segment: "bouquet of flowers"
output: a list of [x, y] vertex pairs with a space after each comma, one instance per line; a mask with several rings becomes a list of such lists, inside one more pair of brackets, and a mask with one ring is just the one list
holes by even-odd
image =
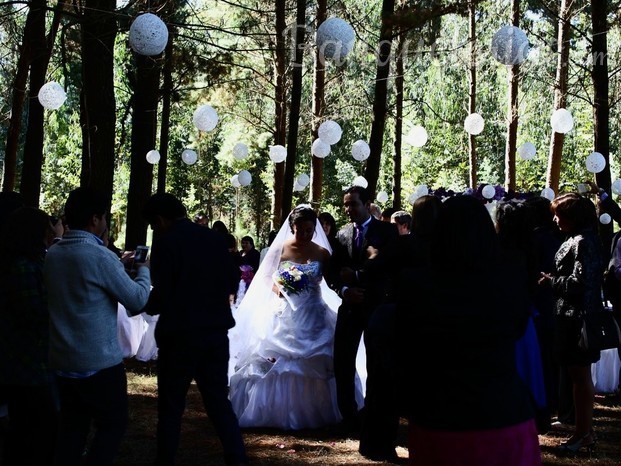
[[282, 267], [278, 268], [275, 275], [275, 282], [283, 288], [283, 290], [290, 294], [298, 294], [308, 289], [310, 282], [308, 275], [307, 275], [294, 264], [288, 263], [284, 263]]

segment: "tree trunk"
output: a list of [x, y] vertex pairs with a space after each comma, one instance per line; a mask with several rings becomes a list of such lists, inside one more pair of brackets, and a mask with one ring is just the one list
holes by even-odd
[[153, 173], [153, 166], [145, 160], [147, 152], [155, 148], [157, 125], [158, 93], [159, 89], [160, 69], [158, 60], [151, 57], [134, 54], [136, 65], [136, 76], [134, 86], [134, 92], [132, 118], [131, 151], [131, 165], [127, 209], [127, 221], [125, 249], [134, 249], [137, 245], [145, 243], [147, 224], [141, 213], [142, 207], [150, 196], [152, 191]]
[[[476, 113], [477, 77], [476, 69], [477, 57], [476, 22], [476, 0], [471, 0], [468, 5], [469, 19], [469, 32], [470, 52], [469, 75], [470, 79], [469, 88], [469, 114]], [[478, 167], [476, 145], [476, 137], [469, 134], [469, 165], [470, 169], [469, 176], [469, 184], [472, 189], [476, 188], [478, 183], [477, 175]]]
[[392, 39], [392, 24], [390, 20], [394, 10], [395, 4], [395, 0], [383, 0], [382, 5], [382, 14], [381, 27], [379, 41], [379, 53], [377, 59], [377, 64], [375, 84], [375, 91], [373, 107], [373, 117], [374, 115], [369, 143], [370, 149], [370, 155], [367, 161], [365, 172], [365, 177], [368, 182], [368, 189], [372, 200], [375, 196], [379, 174], [385, 124], [387, 109], [387, 86], [390, 68], [390, 58]]
[[[172, 58], [173, 50], [173, 33], [172, 28], [169, 31], [169, 36], [164, 55], [163, 75], [162, 108], [160, 134], [160, 162], [158, 163], [157, 192], [163, 194], [166, 190], [166, 177], [168, 161], [168, 150], [170, 130], [169, 120], [170, 120], [171, 95], [173, 87], [172, 74], [173, 62]], [[212, 217], [210, 214], [209, 218], [211, 221]]]
[[[568, 60], [569, 62], [571, 28], [570, 21], [573, 14], [573, 0], [561, 0], [561, 4], [559, 12], [557, 53], [558, 53], [556, 76], [554, 94], [554, 109], [566, 108], [566, 100], [568, 76]], [[558, 193], [562, 153], [564, 138], [564, 134], [552, 131], [549, 154], [546, 183], [555, 193]]]
[[[314, 63], [315, 67], [314, 74], [313, 97], [313, 105], [312, 109], [313, 117], [311, 140], [314, 142], [318, 137], [318, 128], [324, 113], [325, 103], [324, 99], [325, 91], [325, 61], [321, 55], [318, 47], [315, 51]], [[311, 189], [310, 198], [311, 204], [318, 208], [321, 202], [323, 178], [323, 168], [324, 162], [323, 158], [317, 157], [311, 155], [312, 164], [311, 169]], [[327, 14], [327, 0], [318, 0], [316, 12], [316, 27], [318, 28], [325, 21]]]
[[81, 115], [83, 144], [81, 180], [81, 186], [89, 186], [104, 194], [111, 201], [112, 197], [115, 166], [116, 106], [114, 86], [114, 45], [117, 32], [117, 23], [113, 13], [116, 7], [116, 0], [86, 0], [82, 25], [82, 110]]
[[[507, 133], [505, 160], [505, 189], [515, 191], [516, 185], [516, 154], [518, 121], [518, 96], [519, 74], [520, 66], [517, 64], [509, 67], [508, 80], [508, 110]], [[511, 0], [512, 16], [512, 25], [519, 28], [520, 8], [520, 0]]]
[[296, 28], [295, 33], [294, 47], [295, 53], [292, 65], [292, 82], [291, 99], [289, 117], [289, 128], [287, 138], [287, 155], [284, 180], [281, 214], [281, 218], [286, 218], [292, 207], [292, 193], [296, 166], [297, 146], [299, 127], [300, 108], [302, 92], [302, 85], [303, 57], [306, 23], [305, 12], [306, 4], [304, 0], [297, 0]]
[[396, 104], [395, 138], [394, 143], [393, 168], [393, 202], [392, 206], [397, 210], [401, 210], [401, 188], [402, 166], [402, 142], [403, 120], [403, 111], [404, 73], [404, 64], [403, 57], [405, 37], [405, 33], [401, 32], [398, 37], [396, 48], [396, 73], [395, 82]]

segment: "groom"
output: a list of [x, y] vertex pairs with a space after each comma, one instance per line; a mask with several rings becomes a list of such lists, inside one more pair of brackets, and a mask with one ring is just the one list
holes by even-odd
[[[387, 284], [384, 277], [369, 277], [364, 268], [370, 251], [378, 251], [390, 242], [395, 241], [398, 235], [395, 225], [375, 219], [370, 213], [371, 200], [368, 190], [359, 186], [353, 186], [344, 191], [344, 209], [351, 221], [337, 233], [337, 240], [343, 247], [335, 251], [332, 258], [333, 278], [332, 286], [339, 294], [343, 301], [338, 311], [334, 342], [334, 367], [337, 390], [337, 398], [339, 409], [343, 418], [343, 426], [350, 432], [360, 431], [361, 422], [355, 397], [356, 356], [362, 334], [367, 328], [371, 314], [381, 302], [385, 294]], [[372, 361], [374, 357], [372, 348], [365, 344], [367, 355], [367, 361]], [[369, 373], [369, 379], [373, 381], [373, 374]]]

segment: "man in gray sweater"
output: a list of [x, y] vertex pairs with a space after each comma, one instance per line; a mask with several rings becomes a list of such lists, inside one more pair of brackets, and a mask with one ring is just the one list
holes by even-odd
[[96, 428], [85, 460], [87, 465], [112, 465], [126, 428], [128, 417], [127, 381], [122, 359], [123, 355], [117, 339], [117, 309], [119, 301], [129, 312], [137, 313], [146, 305], [150, 291], [150, 273], [148, 262], [140, 267], [134, 280], [129, 277], [118, 257], [104, 246], [100, 238], [107, 228], [106, 211], [108, 204], [103, 196], [88, 188], [78, 188], [70, 193], [65, 206], [65, 215], [69, 230], [57, 244], [50, 248], [44, 263], [44, 277], [48, 293], [50, 320], [50, 366], [57, 374], [60, 403], [60, 427], [55, 462], [59, 466], [80, 465], [92, 421]]

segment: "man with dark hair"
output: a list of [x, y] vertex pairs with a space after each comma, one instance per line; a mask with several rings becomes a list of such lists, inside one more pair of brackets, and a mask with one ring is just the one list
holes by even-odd
[[391, 216], [391, 223], [396, 224], [399, 234], [400, 235], [409, 235], [411, 232], [411, 228], [412, 216], [408, 212], [404, 211], [395, 211]]
[[138, 313], [147, 303], [150, 290], [150, 275], [148, 263], [141, 264], [134, 281], [128, 276], [119, 258], [105, 246], [100, 238], [107, 228], [106, 211], [107, 199], [91, 189], [82, 187], [72, 191], [66, 201], [65, 213], [69, 229], [58, 243], [48, 250], [44, 265], [44, 277], [47, 290], [50, 319], [50, 367], [56, 371], [60, 402], [60, 423], [55, 462], [59, 466], [70, 466], [82, 464], [87, 439], [92, 421], [95, 430], [85, 464], [112, 465], [126, 428], [128, 417], [127, 383], [122, 351], [117, 338], [117, 311], [119, 301], [129, 312]]
[[220, 233], [192, 222], [186, 216], [186, 209], [176, 197], [168, 193], [160, 193], [152, 196], [144, 206], [143, 215], [155, 233], [152, 251], [153, 290], [147, 309], [148, 314], [160, 314], [154, 333], [158, 348], [158, 392], [157, 465], [173, 465], [179, 443], [181, 423], [187, 392], [192, 381], [196, 381], [206, 410], [222, 443], [226, 466], [247, 464], [247, 459], [239, 424], [228, 398], [228, 372], [229, 350], [228, 330], [235, 325], [229, 303], [229, 296], [235, 286], [237, 274], [223, 237]]

